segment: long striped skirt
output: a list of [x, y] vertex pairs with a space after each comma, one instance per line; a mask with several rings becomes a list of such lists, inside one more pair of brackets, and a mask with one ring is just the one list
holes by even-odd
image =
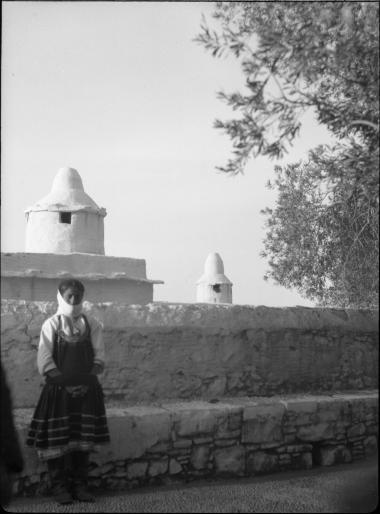
[[98, 382], [96, 385], [90, 386], [85, 396], [74, 398], [61, 386], [50, 384], [45, 384], [31, 422], [26, 441], [26, 445], [35, 447], [41, 460], [47, 460], [61, 456], [72, 451], [84, 451], [88, 452], [97, 449], [98, 446], [109, 443], [110, 439], [106, 416], [102, 388]]

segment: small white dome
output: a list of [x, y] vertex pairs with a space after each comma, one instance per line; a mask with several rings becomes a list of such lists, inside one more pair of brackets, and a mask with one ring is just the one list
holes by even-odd
[[77, 170], [72, 168], [64, 167], [60, 168], [57, 174], [54, 179], [52, 187], [51, 192], [59, 192], [67, 190], [78, 190], [84, 192], [83, 182]]
[[64, 167], [59, 170], [54, 179], [50, 193], [30, 207], [25, 210], [26, 213], [33, 211], [68, 211], [72, 212], [81, 211], [93, 212], [101, 216], [106, 216], [106, 210], [100, 207], [85, 193], [82, 180], [77, 170], [69, 167]]
[[225, 276], [224, 271], [224, 265], [222, 260], [220, 256], [217, 252], [211, 252], [206, 259], [204, 269], [204, 273], [197, 283], [198, 284], [206, 282], [210, 284], [232, 284], [230, 280]]
[[223, 262], [219, 254], [215, 252], [209, 254], [205, 262], [205, 266], [204, 268], [205, 274], [210, 275], [220, 274], [224, 274], [224, 267]]

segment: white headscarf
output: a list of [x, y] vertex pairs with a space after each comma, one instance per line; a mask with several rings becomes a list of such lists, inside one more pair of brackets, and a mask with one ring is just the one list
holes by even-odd
[[57, 295], [58, 307], [57, 314], [62, 314], [68, 317], [73, 318], [77, 318], [82, 312], [82, 306], [83, 308], [82, 302], [76, 305], [72, 305], [67, 303], [64, 299], [58, 289]]
[[76, 305], [71, 305], [66, 302], [59, 291], [57, 293], [58, 308], [56, 314], [59, 315], [63, 315], [62, 325], [62, 329], [63, 333], [67, 336], [72, 336], [79, 335], [83, 333], [85, 329], [85, 324], [83, 319], [80, 315], [82, 314], [83, 302]]

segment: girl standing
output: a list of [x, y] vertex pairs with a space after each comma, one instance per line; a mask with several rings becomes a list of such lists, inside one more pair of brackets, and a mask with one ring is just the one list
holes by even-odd
[[61, 282], [57, 292], [58, 308], [57, 313], [45, 321], [41, 330], [37, 359], [38, 371], [46, 380], [31, 422], [27, 440], [27, 445], [36, 447], [40, 459], [47, 462], [52, 485], [53, 494], [59, 504], [72, 503], [73, 499], [81, 501], [95, 501], [88, 489], [87, 477], [89, 452], [97, 445], [110, 442], [102, 389], [97, 377], [104, 369], [104, 348], [101, 325], [94, 319], [84, 315], [81, 310], [85, 286], [78, 280], [70, 279]]

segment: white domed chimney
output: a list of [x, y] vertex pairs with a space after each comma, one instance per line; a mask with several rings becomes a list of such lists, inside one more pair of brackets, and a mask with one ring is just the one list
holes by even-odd
[[106, 209], [100, 207], [85, 193], [82, 180], [77, 170], [70, 168], [61, 168], [55, 177], [49, 194], [25, 211], [27, 221], [26, 234], [26, 252], [66, 254], [71, 253], [87, 253], [104, 255], [104, 218], [106, 214]]
[[232, 283], [225, 275], [223, 261], [218, 253], [214, 252], [209, 254], [205, 262], [204, 273], [197, 283], [197, 302], [216, 303], [232, 303]]

